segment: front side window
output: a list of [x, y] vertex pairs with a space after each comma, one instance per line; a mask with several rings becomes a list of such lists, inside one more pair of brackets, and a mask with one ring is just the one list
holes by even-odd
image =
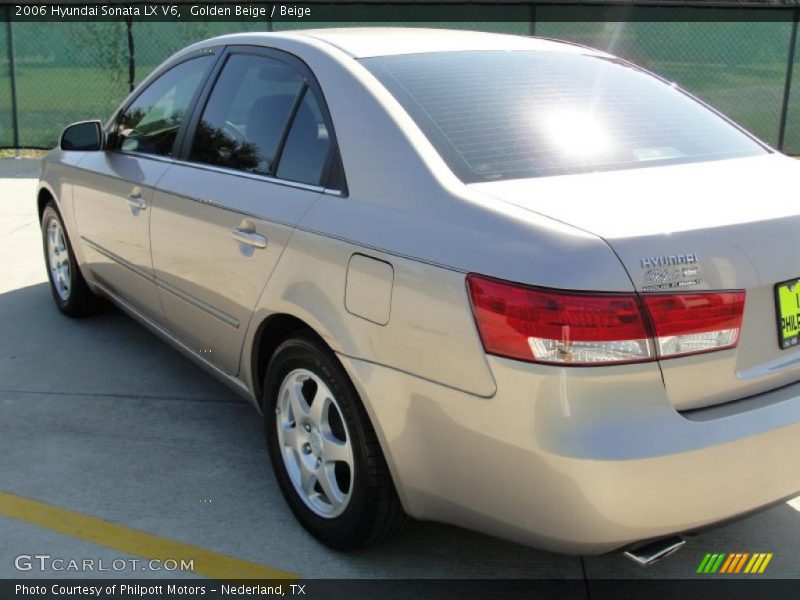
[[320, 185], [332, 145], [328, 129], [319, 105], [303, 74], [282, 61], [258, 55], [234, 54], [227, 61], [209, 97], [196, 131], [189, 156], [190, 160], [313, 185]]
[[519, 51], [466, 51], [366, 58], [361, 60], [408, 112], [457, 176], [466, 183], [627, 168], [748, 156], [768, 152], [759, 143], [678, 89], [622, 61], [573, 52]]
[[118, 121], [119, 146], [120, 150], [163, 156], [172, 156], [174, 144], [179, 130], [194, 95], [204, 80], [208, 70], [213, 63], [213, 56], [207, 55], [183, 62], [164, 73], [146, 88], [123, 113]]

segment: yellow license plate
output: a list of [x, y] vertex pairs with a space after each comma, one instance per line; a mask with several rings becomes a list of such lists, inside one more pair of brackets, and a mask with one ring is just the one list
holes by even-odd
[[776, 299], [779, 334], [779, 345], [783, 350], [800, 344], [800, 279], [776, 284]]

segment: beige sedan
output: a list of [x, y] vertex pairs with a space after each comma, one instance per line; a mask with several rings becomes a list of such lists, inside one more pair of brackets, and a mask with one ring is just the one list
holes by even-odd
[[306, 529], [329, 546], [349, 550], [388, 538], [410, 517], [444, 521], [555, 551], [597, 553], [626, 547], [645, 562], [680, 546], [678, 535], [772, 504], [800, 490], [800, 260], [798, 203], [786, 190], [797, 189], [800, 167], [677, 87], [612, 55], [565, 43], [504, 35], [412, 29], [330, 30], [218, 36], [173, 55], [141, 84], [105, 124], [95, 121], [71, 125], [44, 162], [38, 196], [45, 252], [55, 303], [70, 317], [89, 314], [100, 296], [110, 299], [246, 397], [262, 412], [275, 475], [291, 509]]

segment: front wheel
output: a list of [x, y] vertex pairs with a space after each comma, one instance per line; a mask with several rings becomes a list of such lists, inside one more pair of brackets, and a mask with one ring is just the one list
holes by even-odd
[[268, 367], [264, 387], [264, 407], [267, 442], [274, 470], [283, 495], [298, 520], [313, 535], [328, 546], [342, 550], [349, 550], [377, 543], [395, 534], [402, 526], [406, 519], [374, 431], [354, 387], [333, 353], [313, 336], [302, 336], [285, 341], [276, 351]]
[[61, 311], [71, 317], [83, 316], [92, 312], [96, 306], [96, 298], [87, 285], [78, 267], [70, 241], [60, 215], [52, 202], [49, 202], [44, 209], [41, 222], [44, 254], [51, 291], [56, 304]]

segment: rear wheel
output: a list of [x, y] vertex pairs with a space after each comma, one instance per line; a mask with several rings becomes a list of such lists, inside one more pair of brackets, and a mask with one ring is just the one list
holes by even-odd
[[269, 364], [264, 385], [265, 426], [268, 446], [277, 480], [289, 506], [302, 525], [320, 541], [336, 549], [349, 550], [373, 544], [388, 538], [401, 528], [406, 519], [372, 426], [352, 384], [333, 353], [311, 335], [290, 339], [279, 346]]
[[96, 306], [96, 298], [87, 285], [78, 267], [73, 250], [60, 215], [52, 202], [48, 202], [42, 214], [42, 231], [44, 255], [52, 294], [56, 304], [61, 311], [69, 316], [74, 317], [82, 316], [93, 312]]

